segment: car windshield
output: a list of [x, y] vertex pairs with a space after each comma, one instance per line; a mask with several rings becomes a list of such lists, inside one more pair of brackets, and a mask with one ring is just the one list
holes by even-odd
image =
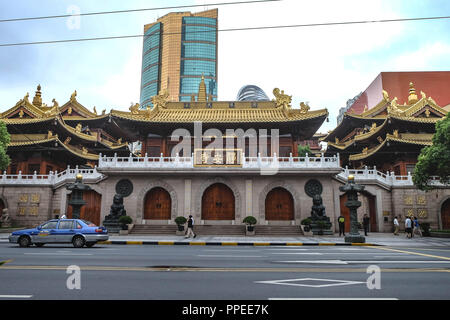
[[55, 229], [57, 224], [57, 221], [50, 221], [46, 223], [45, 222], [42, 226], [41, 224], [41, 229]]
[[97, 225], [89, 221], [83, 220], [82, 219], [83, 223], [85, 223], [87, 226], [92, 227], [96, 227]]

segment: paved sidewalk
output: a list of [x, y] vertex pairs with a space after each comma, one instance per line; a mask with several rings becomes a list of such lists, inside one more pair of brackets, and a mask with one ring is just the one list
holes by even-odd
[[[334, 246], [357, 245], [362, 244], [355, 244], [345, 243], [344, 237], [340, 237], [336, 234], [332, 236], [317, 236], [307, 237], [303, 236], [295, 237], [285, 237], [275, 236], [271, 237], [263, 236], [203, 236], [199, 235], [194, 239], [190, 238], [186, 239], [184, 236], [168, 235], [163, 236], [159, 235], [127, 235], [121, 236], [117, 234], [110, 234], [109, 240], [105, 244], [151, 245], [247, 245], [251, 246], [266, 245], [287, 245], [298, 246], [303, 245], [307, 246], [314, 245], [329, 245]], [[369, 233], [363, 245], [376, 245], [387, 246], [410, 247], [446, 247], [450, 248], [450, 238], [422, 237], [417, 236], [411, 239], [406, 238], [403, 233], [398, 236], [388, 233]], [[6, 242], [10, 233], [0, 233], [0, 242]]]

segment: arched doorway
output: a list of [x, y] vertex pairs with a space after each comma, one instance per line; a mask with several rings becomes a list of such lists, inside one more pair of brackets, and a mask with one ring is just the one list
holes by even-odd
[[[100, 225], [101, 201], [102, 195], [93, 190], [83, 192], [83, 200], [87, 202], [81, 209], [80, 214], [80, 218], [91, 222], [97, 225]], [[72, 208], [69, 204], [67, 207], [67, 218], [72, 218]], [[68, 199], [70, 202], [71, 195], [68, 195]]]
[[202, 198], [202, 220], [235, 220], [235, 197], [233, 191], [229, 187], [222, 183], [215, 183], [207, 188], [204, 192]]
[[285, 221], [294, 219], [294, 201], [291, 193], [285, 189], [281, 187], [276, 187], [269, 192], [266, 197], [265, 202], [265, 220], [281, 220]]
[[169, 192], [163, 188], [159, 187], [155, 187], [148, 191], [145, 197], [144, 202], [144, 219], [153, 220], [171, 220], [171, 198]]
[[449, 197], [443, 204], [441, 208], [441, 213], [442, 229], [445, 229], [450, 230], [450, 199]]

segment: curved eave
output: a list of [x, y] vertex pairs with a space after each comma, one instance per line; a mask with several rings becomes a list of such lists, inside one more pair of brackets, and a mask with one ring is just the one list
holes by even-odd
[[2, 121], [7, 125], [24, 125], [28, 124], [41, 123], [51, 121], [55, 119], [55, 116], [49, 116], [51, 117], [41, 118], [8, 118], [0, 119]]
[[[368, 118], [356, 115], [345, 113], [344, 117], [341, 123], [332, 131], [325, 137], [320, 140], [321, 141], [329, 142], [334, 141], [336, 137], [340, 137], [345, 136], [350, 132], [356, 127], [360, 127], [364, 125], [369, 124], [376, 122], [378, 125], [385, 121], [386, 117], [387, 116], [375, 118]], [[348, 124], [349, 120], [355, 122], [355, 124], [349, 123]]]
[[59, 111], [60, 113], [64, 111], [68, 106], [72, 105], [72, 109], [76, 111], [78, 113], [86, 117], [87, 118], [95, 118], [99, 116], [96, 113], [92, 112], [85, 107], [81, 104], [75, 99], [74, 100], [66, 102], [64, 105], [60, 107]]
[[50, 142], [56, 142], [66, 150], [80, 158], [82, 158], [88, 160], [98, 160], [99, 156], [91, 153], [83, 154], [82, 151], [74, 147], [68, 146], [61, 142], [57, 136], [53, 136], [53, 137], [45, 139], [29, 141], [12, 142], [7, 146], [10, 147], [20, 147], [33, 145], [49, 143]]
[[401, 143], [415, 145], [428, 146], [432, 145], [432, 141], [424, 141], [408, 139], [397, 138], [389, 134], [388, 133], [386, 138], [381, 144], [376, 147], [371, 149], [366, 153], [360, 153], [348, 156], [350, 161], [355, 161], [367, 159], [375, 154], [385, 146], [387, 142], [391, 141]]

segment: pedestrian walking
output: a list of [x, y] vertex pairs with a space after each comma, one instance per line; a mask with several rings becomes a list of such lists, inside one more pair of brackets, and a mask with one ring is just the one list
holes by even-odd
[[407, 238], [411, 238], [411, 233], [412, 221], [410, 217], [408, 216], [405, 221], [405, 228], [406, 236]]
[[192, 216], [193, 215], [189, 215], [189, 218], [187, 222], [188, 224], [187, 234], [186, 234], [185, 238], [188, 238], [192, 236], [194, 239], [196, 236], [196, 235], [193, 230], [194, 228], [194, 220]]
[[369, 235], [368, 234], [370, 222], [370, 219], [368, 215], [366, 214], [364, 214], [363, 219], [363, 224], [365, 236]]
[[345, 235], [345, 217], [341, 215], [341, 216], [338, 217], [339, 232], [339, 236], [341, 236], [341, 233], [344, 237]]
[[422, 236], [422, 231], [421, 231], [419, 222], [417, 217], [414, 217], [414, 231], [415, 229], [417, 233], [422, 237], [423, 235]]
[[394, 218], [394, 222], [393, 220], [395, 230], [394, 231], [394, 235], [396, 235], [396, 236], [400, 234], [398, 234], [399, 230], [399, 223], [396, 215]]

